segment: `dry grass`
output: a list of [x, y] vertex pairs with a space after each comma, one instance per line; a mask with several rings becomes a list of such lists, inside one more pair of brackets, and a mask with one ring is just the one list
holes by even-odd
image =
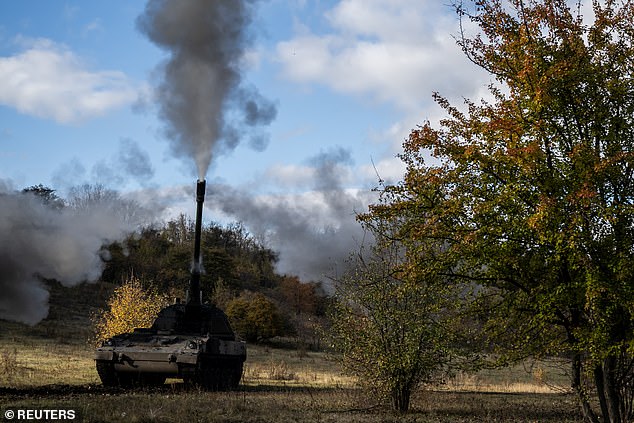
[[545, 394], [554, 393], [566, 393], [570, 390], [569, 378], [563, 366], [555, 360], [547, 361], [530, 361], [506, 368], [488, 370], [484, 370], [474, 374], [466, 373], [459, 373], [447, 381], [446, 385], [442, 387], [443, 390], [454, 391], [513, 393]]
[[[8, 340], [0, 338], [0, 387], [24, 388], [55, 384], [75, 385], [94, 384], [99, 383], [93, 360], [93, 347], [86, 343], [81, 344], [64, 344], [54, 340], [17, 337]], [[336, 363], [324, 352], [309, 352], [299, 355], [293, 350], [269, 348], [255, 345], [248, 348], [248, 359], [245, 365], [243, 384], [250, 387], [265, 385], [325, 388], [348, 387], [355, 385], [355, 379], [342, 375]]]
[[[0, 350], [0, 387], [34, 387], [52, 384], [78, 385], [99, 383], [92, 358], [93, 348], [87, 344], [63, 344], [56, 340], [23, 338], [14, 338], [10, 340], [3, 340]], [[243, 384], [249, 387], [256, 387], [260, 385], [317, 388], [352, 388], [357, 386], [356, 379], [343, 374], [337, 364], [329, 354], [322, 352], [305, 352], [299, 355], [296, 350], [280, 349], [251, 345], [248, 349], [248, 359], [245, 364]], [[504, 369], [482, 371], [476, 374], [459, 373], [442, 385], [433, 388], [440, 391], [519, 393], [560, 393], [566, 390], [566, 377], [559, 368], [547, 362], [543, 362], [533, 366], [533, 370], [520, 366]]]
[[11, 376], [6, 379], [0, 377], [0, 387], [33, 387], [54, 384], [62, 384], [77, 385], [98, 382], [98, 377], [96, 373], [92, 356], [93, 350], [85, 344], [63, 344], [56, 340], [14, 338], [10, 340], [1, 340], [0, 357], [7, 357], [11, 351], [15, 352], [14, 363], [15, 370]]
[[357, 389], [276, 388], [262, 387], [227, 393], [213, 393], [176, 389], [181, 384], [150, 390], [107, 391], [95, 386], [86, 386], [70, 391], [62, 387], [47, 388], [45, 396], [30, 392], [0, 392], [0, 403], [4, 409], [73, 409], [80, 415], [78, 421], [89, 422], [292, 422], [320, 423], [331, 422], [371, 423], [388, 422], [419, 422], [424, 423], [447, 422], [457, 423], [478, 422], [521, 423], [537, 422], [550, 423], [571, 423], [581, 421], [572, 397], [549, 394], [497, 394], [454, 392], [434, 392], [422, 393], [413, 399], [411, 411], [406, 414], [396, 414], [369, 401], [362, 391]]
[[581, 419], [574, 397], [551, 390], [550, 386], [559, 385], [563, 377], [551, 363], [532, 363], [528, 368], [518, 367], [494, 371], [484, 371], [475, 375], [459, 374], [444, 385], [417, 393], [412, 401], [411, 413], [395, 415], [386, 408], [379, 406], [358, 387], [354, 379], [343, 375], [335, 361], [327, 353], [256, 346], [249, 346], [243, 384], [238, 392], [212, 393], [186, 387], [179, 381], [170, 380], [162, 387], [151, 390], [132, 390], [106, 389], [100, 385], [92, 357], [93, 349], [88, 342], [90, 334], [80, 311], [70, 301], [67, 308], [74, 313], [53, 310], [53, 316], [73, 315], [73, 321], [50, 319], [33, 328], [0, 321], [0, 412], [9, 409], [74, 409], [80, 417], [74, 421], [95, 422], [342, 422], [362, 423], [387, 422], [455, 423], [478, 422], [522, 423], [535, 422], [575, 422]]
[[336, 363], [325, 353], [308, 352], [300, 354], [292, 350], [250, 346], [241, 391], [226, 393], [209, 393], [186, 387], [179, 381], [170, 380], [161, 388], [149, 390], [131, 390], [105, 389], [98, 382], [92, 358], [92, 348], [85, 344], [71, 345], [43, 339], [15, 339], [8, 344], [2, 341], [3, 360], [12, 368], [17, 368], [10, 380], [0, 376], [0, 409], [73, 409], [80, 415], [77, 421], [90, 422], [303, 422], [311, 423], [338, 422], [366, 423], [393, 422], [451, 422], [455, 423], [478, 422], [528, 423], [537, 421], [570, 423], [581, 420], [574, 397], [548, 391], [538, 379], [548, 377], [550, 369], [537, 372], [538, 377], [517, 368], [502, 374], [491, 371], [474, 376], [460, 375], [434, 391], [420, 392], [413, 398], [411, 411], [404, 415], [393, 414], [389, 409], [378, 405], [361, 390], [357, 388], [354, 380], [341, 374]]
[[311, 352], [272, 348], [259, 346], [250, 346], [244, 374], [243, 383], [248, 386], [257, 386], [261, 384], [284, 386], [328, 388], [350, 387], [355, 386], [356, 382], [354, 378], [343, 375], [337, 364], [326, 352]]

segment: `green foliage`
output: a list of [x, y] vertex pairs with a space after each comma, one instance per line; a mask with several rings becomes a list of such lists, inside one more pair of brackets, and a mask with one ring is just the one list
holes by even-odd
[[[490, 87], [492, 103], [466, 101], [463, 109], [452, 105], [438, 94], [434, 97], [449, 115], [436, 129], [429, 122], [412, 132], [401, 155], [408, 168], [403, 183], [384, 190], [385, 203], [372, 207], [372, 218], [403, 219], [400, 236], [407, 248], [408, 262], [417, 264], [416, 272], [429, 273], [429, 265], [436, 266], [452, 284], [464, 286], [465, 292], [476, 285], [476, 298], [466, 297], [464, 306], [483, 318], [487, 334], [505, 361], [525, 356], [567, 353], [572, 357], [572, 384], [579, 395], [587, 420], [600, 421], [588, 400], [588, 387], [594, 387], [604, 421], [625, 422], [632, 418], [634, 343], [634, 275], [631, 264], [634, 257], [634, 73], [630, 58], [634, 56], [634, 2], [593, 2], [595, 21], [588, 28], [565, 0], [479, 0], [457, 8], [462, 18], [471, 20], [482, 32], [458, 41], [469, 58], [497, 79]], [[440, 249], [429, 251], [430, 243], [443, 242]]]
[[62, 209], [65, 205], [63, 200], [57, 195], [55, 190], [51, 188], [45, 186], [41, 184], [37, 184], [23, 189], [21, 193], [29, 193], [35, 195], [46, 205], [52, 208], [57, 210]]
[[277, 336], [285, 335], [286, 329], [285, 323], [282, 315], [275, 304], [260, 293], [254, 294], [244, 293], [244, 294], [228, 303], [225, 311], [231, 322], [235, 331], [250, 342], [262, 342]]
[[421, 385], [434, 381], [447, 370], [454, 353], [453, 316], [449, 311], [453, 308], [455, 292], [432, 272], [426, 275], [412, 273], [410, 264], [405, 261], [402, 248], [390, 240], [390, 234], [381, 229], [376, 234], [377, 243], [368, 255], [363, 251], [351, 261], [351, 270], [336, 282], [336, 301], [333, 307], [332, 320], [332, 331], [334, 347], [342, 353], [342, 363], [347, 371], [357, 376], [377, 394], [390, 398], [394, 409], [401, 412], [407, 411], [412, 392]]
[[[131, 272], [147, 280], [151, 280], [157, 290], [164, 291], [182, 289], [188, 284], [193, 253], [193, 240], [194, 230], [193, 223], [182, 216], [159, 227], [145, 227], [140, 232], [130, 235], [124, 242], [111, 244], [107, 248], [109, 255], [102, 278], [107, 281], [117, 281]], [[201, 248], [203, 264], [205, 271], [201, 277], [201, 286], [205, 295], [211, 298], [216, 282], [221, 280], [230, 288], [237, 292], [246, 289], [254, 290], [264, 286], [274, 286], [278, 277], [274, 274], [275, 253], [261, 245], [239, 225], [230, 225], [225, 228], [213, 224], [203, 227]]]
[[[213, 224], [202, 227], [201, 251], [204, 271], [201, 277], [201, 286], [205, 301], [211, 301], [224, 309], [242, 291], [261, 292], [276, 300], [276, 305], [263, 306], [257, 301], [251, 305], [252, 297], [242, 297], [252, 309], [247, 320], [259, 319], [258, 326], [243, 331], [247, 339], [261, 341], [275, 336], [299, 333], [303, 340], [309, 338], [312, 345], [319, 345], [318, 328], [324, 320], [313, 315], [323, 313], [324, 295], [316, 283], [301, 283], [298, 278], [276, 275], [274, 268], [277, 257], [273, 251], [262, 245], [239, 224], [232, 224], [225, 227]], [[102, 276], [103, 281], [117, 282], [131, 273], [151, 282], [151, 288], [159, 292], [182, 298], [190, 279], [193, 250], [194, 225], [182, 215], [160, 226], [146, 227], [122, 241], [105, 246], [103, 256], [108, 258]], [[287, 314], [297, 316], [292, 322], [285, 318]], [[265, 313], [270, 309], [272, 314], [266, 317]], [[280, 314], [278, 307], [285, 311]]]

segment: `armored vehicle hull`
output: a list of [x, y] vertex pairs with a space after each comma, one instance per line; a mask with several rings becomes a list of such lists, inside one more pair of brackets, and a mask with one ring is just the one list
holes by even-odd
[[162, 310], [152, 327], [148, 329], [137, 329], [133, 332], [119, 335], [105, 341], [95, 352], [96, 367], [103, 384], [107, 386], [128, 386], [136, 384], [152, 385], [165, 383], [166, 378], [178, 378], [211, 390], [226, 390], [235, 389], [240, 381], [246, 354], [246, 343], [236, 340], [223, 312], [214, 306], [202, 305], [192, 309], [185, 305], [175, 304]]

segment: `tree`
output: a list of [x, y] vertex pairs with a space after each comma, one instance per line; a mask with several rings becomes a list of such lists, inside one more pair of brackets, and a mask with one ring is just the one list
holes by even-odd
[[[472, 62], [490, 72], [497, 81], [489, 86], [492, 100], [478, 104], [467, 100], [461, 110], [436, 93], [435, 98], [448, 114], [437, 129], [428, 122], [411, 133], [401, 156], [408, 168], [401, 184], [386, 188], [383, 194], [387, 203], [372, 207], [370, 216], [388, 219], [398, 215], [405, 221], [398, 236], [403, 238], [409, 263], [424, 262], [429, 241], [444, 243], [434, 259], [450, 265], [440, 272], [453, 284], [476, 288], [477, 297], [467, 304], [484, 319], [486, 332], [507, 361], [531, 355], [570, 354], [573, 386], [588, 421], [623, 422], [633, 419], [634, 387], [634, 267], [634, 66], [634, 1], [593, 1], [594, 21], [587, 27], [580, 13], [581, 4], [572, 10], [566, 0], [473, 0], [473, 11], [462, 3], [455, 8], [461, 17], [475, 23], [481, 31], [471, 37], [463, 32], [458, 42]], [[598, 397], [598, 409], [592, 407], [591, 395]]]
[[317, 293], [319, 285], [316, 283], [302, 283], [297, 276], [290, 276], [286, 275], [281, 278], [279, 285], [279, 290], [292, 312], [296, 315], [300, 315], [302, 313], [315, 314], [316, 312], [319, 299]]
[[109, 189], [101, 184], [85, 184], [71, 188], [69, 193], [69, 197], [67, 201], [69, 206], [77, 211], [87, 213], [93, 213], [97, 210], [102, 210], [107, 211], [110, 215], [118, 217], [123, 222], [133, 225], [139, 225], [145, 222], [150, 214], [137, 202], [133, 200], [124, 198], [115, 190]]
[[140, 279], [130, 276], [122, 285], [116, 288], [108, 301], [108, 309], [100, 311], [92, 318], [95, 331], [95, 342], [97, 343], [119, 334], [131, 332], [136, 328], [145, 328], [150, 327], [161, 309], [167, 305], [167, 300], [165, 296], [144, 288]]
[[327, 319], [324, 308], [326, 299], [325, 294], [320, 283], [316, 282], [301, 282], [297, 276], [283, 275], [280, 279], [276, 290], [281, 301], [281, 306], [289, 315], [290, 324], [294, 327], [297, 341], [302, 348], [307, 347], [319, 349]]
[[56, 190], [45, 186], [41, 184], [37, 184], [23, 189], [22, 193], [28, 194], [32, 194], [40, 198], [43, 203], [48, 206], [56, 210], [62, 209], [65, 205], [63, 200], [56, 194]]
[[351, 260], [350, 270], [336, 282], [335, 302], [331, 318], [332, 323], [333, 345], [340, 352], [343, 366], [350, 373], [358, 377], [364, 384], [381, 397], [389, 397], [393, 409], [400, 412], [408, 411], [411, 395], [419, 386], [433, 381], [447, 370], [453, 356], [453, 316], [450, 312], [456, 294], [431, 271], [425, 274], [411, 272], [399, 243], [395, 243], [383, 224], [374, 227], [376, 243], [368, 256], [362, 251]]
[[226, 313], [230, 320], [234, 329], [249, 342], [262, 342], [277, 336], [285, 335], [285, 322], [276, 305], [262, 294], [243, 293], [241, 296], [231, 301], [227, 304]]
[[[184, 289], [190, 277], [193, 253], [194, 224], [182, 215], [163, 224], [154, 224], [140, 228], [121, 242], [116, 242], [104, 247], [103, 256], [106, 263], [102, 278], [116, 283], [128, 274], [132, 273], [153, 283], [155, 288], [163, 291]], [[272, 285], [278, 278], [274, 272], [275, 254], [256, 241], [238, 225], [223, 227], [212, 223], [202, 228], [201, 253], [204, 272], [201, 276], [201, 287], [206, 298], [212, 297], [215, 286], [221, 279], [231, 291], [239, 292], [246, 288], [256, 290], [263, 285]], [[80, 209], [88, 210], [108, 198], [118, 198], [116, 193], [98, 187], [84, 186], [71, 202], [71, 206]]]

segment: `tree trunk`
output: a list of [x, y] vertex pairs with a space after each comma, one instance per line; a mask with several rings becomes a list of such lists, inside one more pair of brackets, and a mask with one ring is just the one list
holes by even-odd
[[607, 402], [606, 393], [605, 395], [604, 376], [603, 369], [601, 365], [596, 365], [594, 371], [595, 385], [603, 419], [604, 422], [612, 423], [609, 417], [609, 410]]
[[591, 423], [600, 423], [600, 421], [590, 405], [588, 401], [588, 396], [582, 386], [581, 382], [582, 360], [580, 353], [574, 353], [572, 360], [572, 387], [580, 400], [585, 421]]
[[616, 359], [612, 357], [607, 357], [601, 365], [597, 365], [594, 370], [595, 385], [601, 409], [602, 421], [612, 423], [622, 423], [621, 408], [621, 399], [616, 386], [615, 374], [616, 372]]
[[616, 375], [617, 361], [615, 357], [610, 356], [604, 360], [603, 371], [604, 385], [609, 413], [610, 421], [612, 423], [620, 423], [624, 420], [621, 419], [621, 401], [619, 391], [616, 385]]
[[403, 413], [407, 412], [409, 408], [411, 393], [411, 389], [406, 386], [398, 386], [393, 389], [391, 397], [392, 397], [392, 406], [394, 410]]

